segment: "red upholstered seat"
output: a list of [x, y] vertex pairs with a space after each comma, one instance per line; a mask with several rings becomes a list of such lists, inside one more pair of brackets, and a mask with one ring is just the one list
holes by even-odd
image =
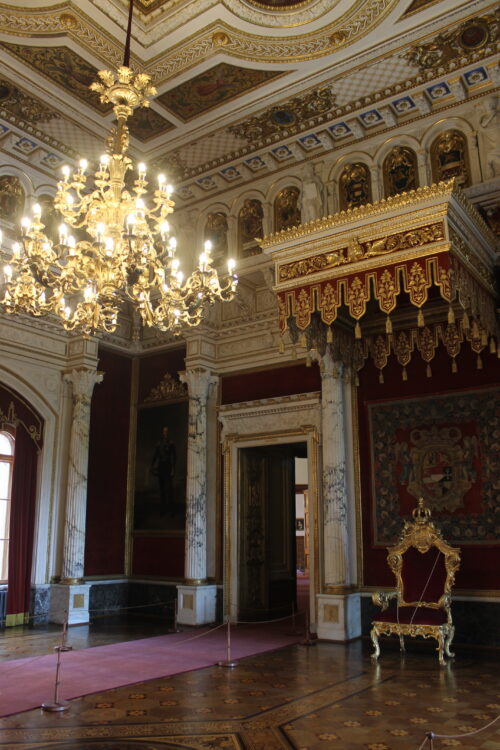
[[373, 602], [383, 610], [376, 614], [372, 623], [371, 636], [374, 647], [372, 659], [377, 660], [380, 653], [379, 635], [399, 635], [401, 651], [404, 651], [404, 636], [432, 637], [438, 641], [439, 663], [445, 665], [445, 655], [453, 657], [450, 647], [454, 633], [451, 612], [451, 589], [456, 571], [460, 563], [460, 551], [443, 540], [440, 532], [430, 520], [431, 513], [421, 497], [412, 514], [414, 520], [405, 522], [400, 539], [393, 547], [388, 549], [388, 563], [396, 579], [396, 589], [391, 592], [378, 592], [372, 595]]
[[447, 619], [447, 613], [442, 609], [436, 609], [425, 607], [404, 606], [398, 608], [392, 607], [377, 614], [375, 620], [381, 622], [408, 624], [417, 624], [440, 625], [446, 623]]

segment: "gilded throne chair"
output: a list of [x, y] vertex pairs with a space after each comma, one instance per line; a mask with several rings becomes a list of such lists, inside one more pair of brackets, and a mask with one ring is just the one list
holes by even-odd
[[379, 635], [399, 635], [401, 652], [405, 650], [404, 636], [434, 638], [438, 641], [439, 664], [445, 665], [445, 655], [451, 658], [455, 655], [449, 650], [454, 634], [451, 611], [451, 590], [456, 572], [460, 564], [460, 550], [449, 545], [430, 519], [431, 513], [420, 497], [417, 507], [413, 510], [413, 521], [405, 523], [400, 539], [388, 552], [387, 562], [396, 579], [396, 590], [372, 594], [374, 605], [380, 606], [382, 611], [372, 623], [371, 638], [375, 649], [371, 659], [376, 661], [380, 655]]

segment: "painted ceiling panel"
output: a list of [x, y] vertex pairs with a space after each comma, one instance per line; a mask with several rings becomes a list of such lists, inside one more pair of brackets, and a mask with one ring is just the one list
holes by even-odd
[[89, 90], [90, 84], [97, 79], [97, 69], [92, 66], [80, 56], [67, 47], [40, 47], [1, 42], [0, 46], [4, 48], [38, 72], [49, 78], [70, 93], [76, 96], [87, 104], [103, 114], [107, 114], [112, 109], [111, 105], [101, 103], [97, 95]]
[[221, 63], [183, 83], [158, 97], [157, 101], [182, 120], [186, 122], [220, 105], [233, 100], [245, 93], [254, 89], [282, 75], [280, 71], [253, 70], [235, 66], [225, 63]]

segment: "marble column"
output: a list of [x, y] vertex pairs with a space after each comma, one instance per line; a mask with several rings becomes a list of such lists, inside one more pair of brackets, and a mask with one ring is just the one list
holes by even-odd
[[184, 624], [199, 625], [215, 621], [216, 585], [207, 585], [207, 402], [210, 390], [217, 381], [210, 371], [202, 368], [192, 368], [180, 374], [181, 381], [187, 384], [189, 396], [189, 412], [187, 462], [185, 555], [185, 584], [178, 587], [179, 596], [178, 615], [178, 622]]
[[319, 359], [322, 384], [322, 487], [323, 509], [323, 582], [322, 593], [318, 595], [319, 620], [318, 625], [318, 637], [344, 641], [360, 636], [360, 595], [353, 593], [352, 576], [350, 565], [349, 502], [354, 500], [349, 498], [347, 477], [348, 465], [348, 447], [346, 438], [345, 389], [347, 385], [344, 381], [342, 364], [334, 361], [328, 349], [324, 356]]
[[51, 596], [51, 612], [50, 619], [54, 622], [63, 622], [67, 612], [69, 624], [88, 621], [88, 585], [82, 582], [84, 571], [85, 536], [90, 413], [91, 396], [95, 385], [103, 380], [103, 374], [93, 369], [82, 368], [73, 370], [64, 375], [64, 381], [72, 385], [72, 415], [69, 448], [63, 552], [61, 584], [54, 587]]

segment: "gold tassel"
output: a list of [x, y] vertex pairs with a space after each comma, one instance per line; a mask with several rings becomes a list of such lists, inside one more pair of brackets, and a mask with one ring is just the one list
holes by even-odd
[[297, 351], [295, 346], [293, 346], [291, 356], [292, 354], [292, 359], [296, 359], [297, 357]]
[[500, 359], [500, 344], [499, 342], [497, 349], [497, 358]]
[[279, 348], [279, 353], [282, 354], [285, 352], [285, 348], [283, 339], [284, 338], [280, 337]]
[[478, 355], [477, 358], [477, 368], [478, 370], [482, 370], [483, 369], [483, 365], [482, 360], [480, 355]]
[[327, 343], [333, 343], [333, 332], [330, 326], [328, 326], [327, 329], [326, 339]]
[[299, 338], [299, 342], [302, 347], [306, 348], [307, 346], [307, 342], [305, 333], [301, 333]]
[[455, 358], [454, 357], [452, 361], [452, 365], [451, 369], [452, 373], [457, 373], [458, 371], [457, 363]]
[[455, 315], [453, 309], [450, 304], [450, 306], [448, 312], [448, 323], [449, 325], [453, 325], [455, 322]]
[[482, 330], [481, 335], [481, 342], [482, 346], [487, 346], [488, 342], [487, 332], [484, 330]]
[[476, 320], [473, 320], [471, 328], [471, 337], [476, 340], [479, 336], [479, 330], [478, 325]]
[[306, 367], [311, 367], [312, 365], [312, 360], [310, 354], [308, 353], [306, 357]]
[[428, 363], [426, 367], [426, 377], [428, 378], [432, 377], [432, 372], [430, 364]]
[[408, 378], [406, 367], [403, 367], [402, 372], [402, 380], [407, 382]]
[[381, 370], [379, 370], [379, 382], [380, 384], [384, 384], [384, 380], [383, 371]]
[[466, 312], [464, 310], [464, 314], [462, 320], [462, 327], [464, 331], [466, 331], [470, 329], [470, 323], [469, 318]]
[[417, 320], [417, 324], [419, 328], [423, 328], [425, 324], [424, 320], [424, 316], [423, 312], [421, 308], [419, 308], [418, 311]]
[[386, 334], [392, 334], [393, 331], [392, 326], [392, 322], [389, 316], [387, 316], [386, 321]]
[[355, 330], [354, 328], [355, 335], [355, 339], [360, 339], [362, 338], [362, 334], [360, 324], [358, 320], [355, 325]]
[[497, 348], [493, 336], [490, 337], [489, 346], [489, 351], [491, 354], [495, 354], [497, 350]]
[[356, 373], [354, 381], [355, 386], [359, 386], [359, 377], [357, 373]]

